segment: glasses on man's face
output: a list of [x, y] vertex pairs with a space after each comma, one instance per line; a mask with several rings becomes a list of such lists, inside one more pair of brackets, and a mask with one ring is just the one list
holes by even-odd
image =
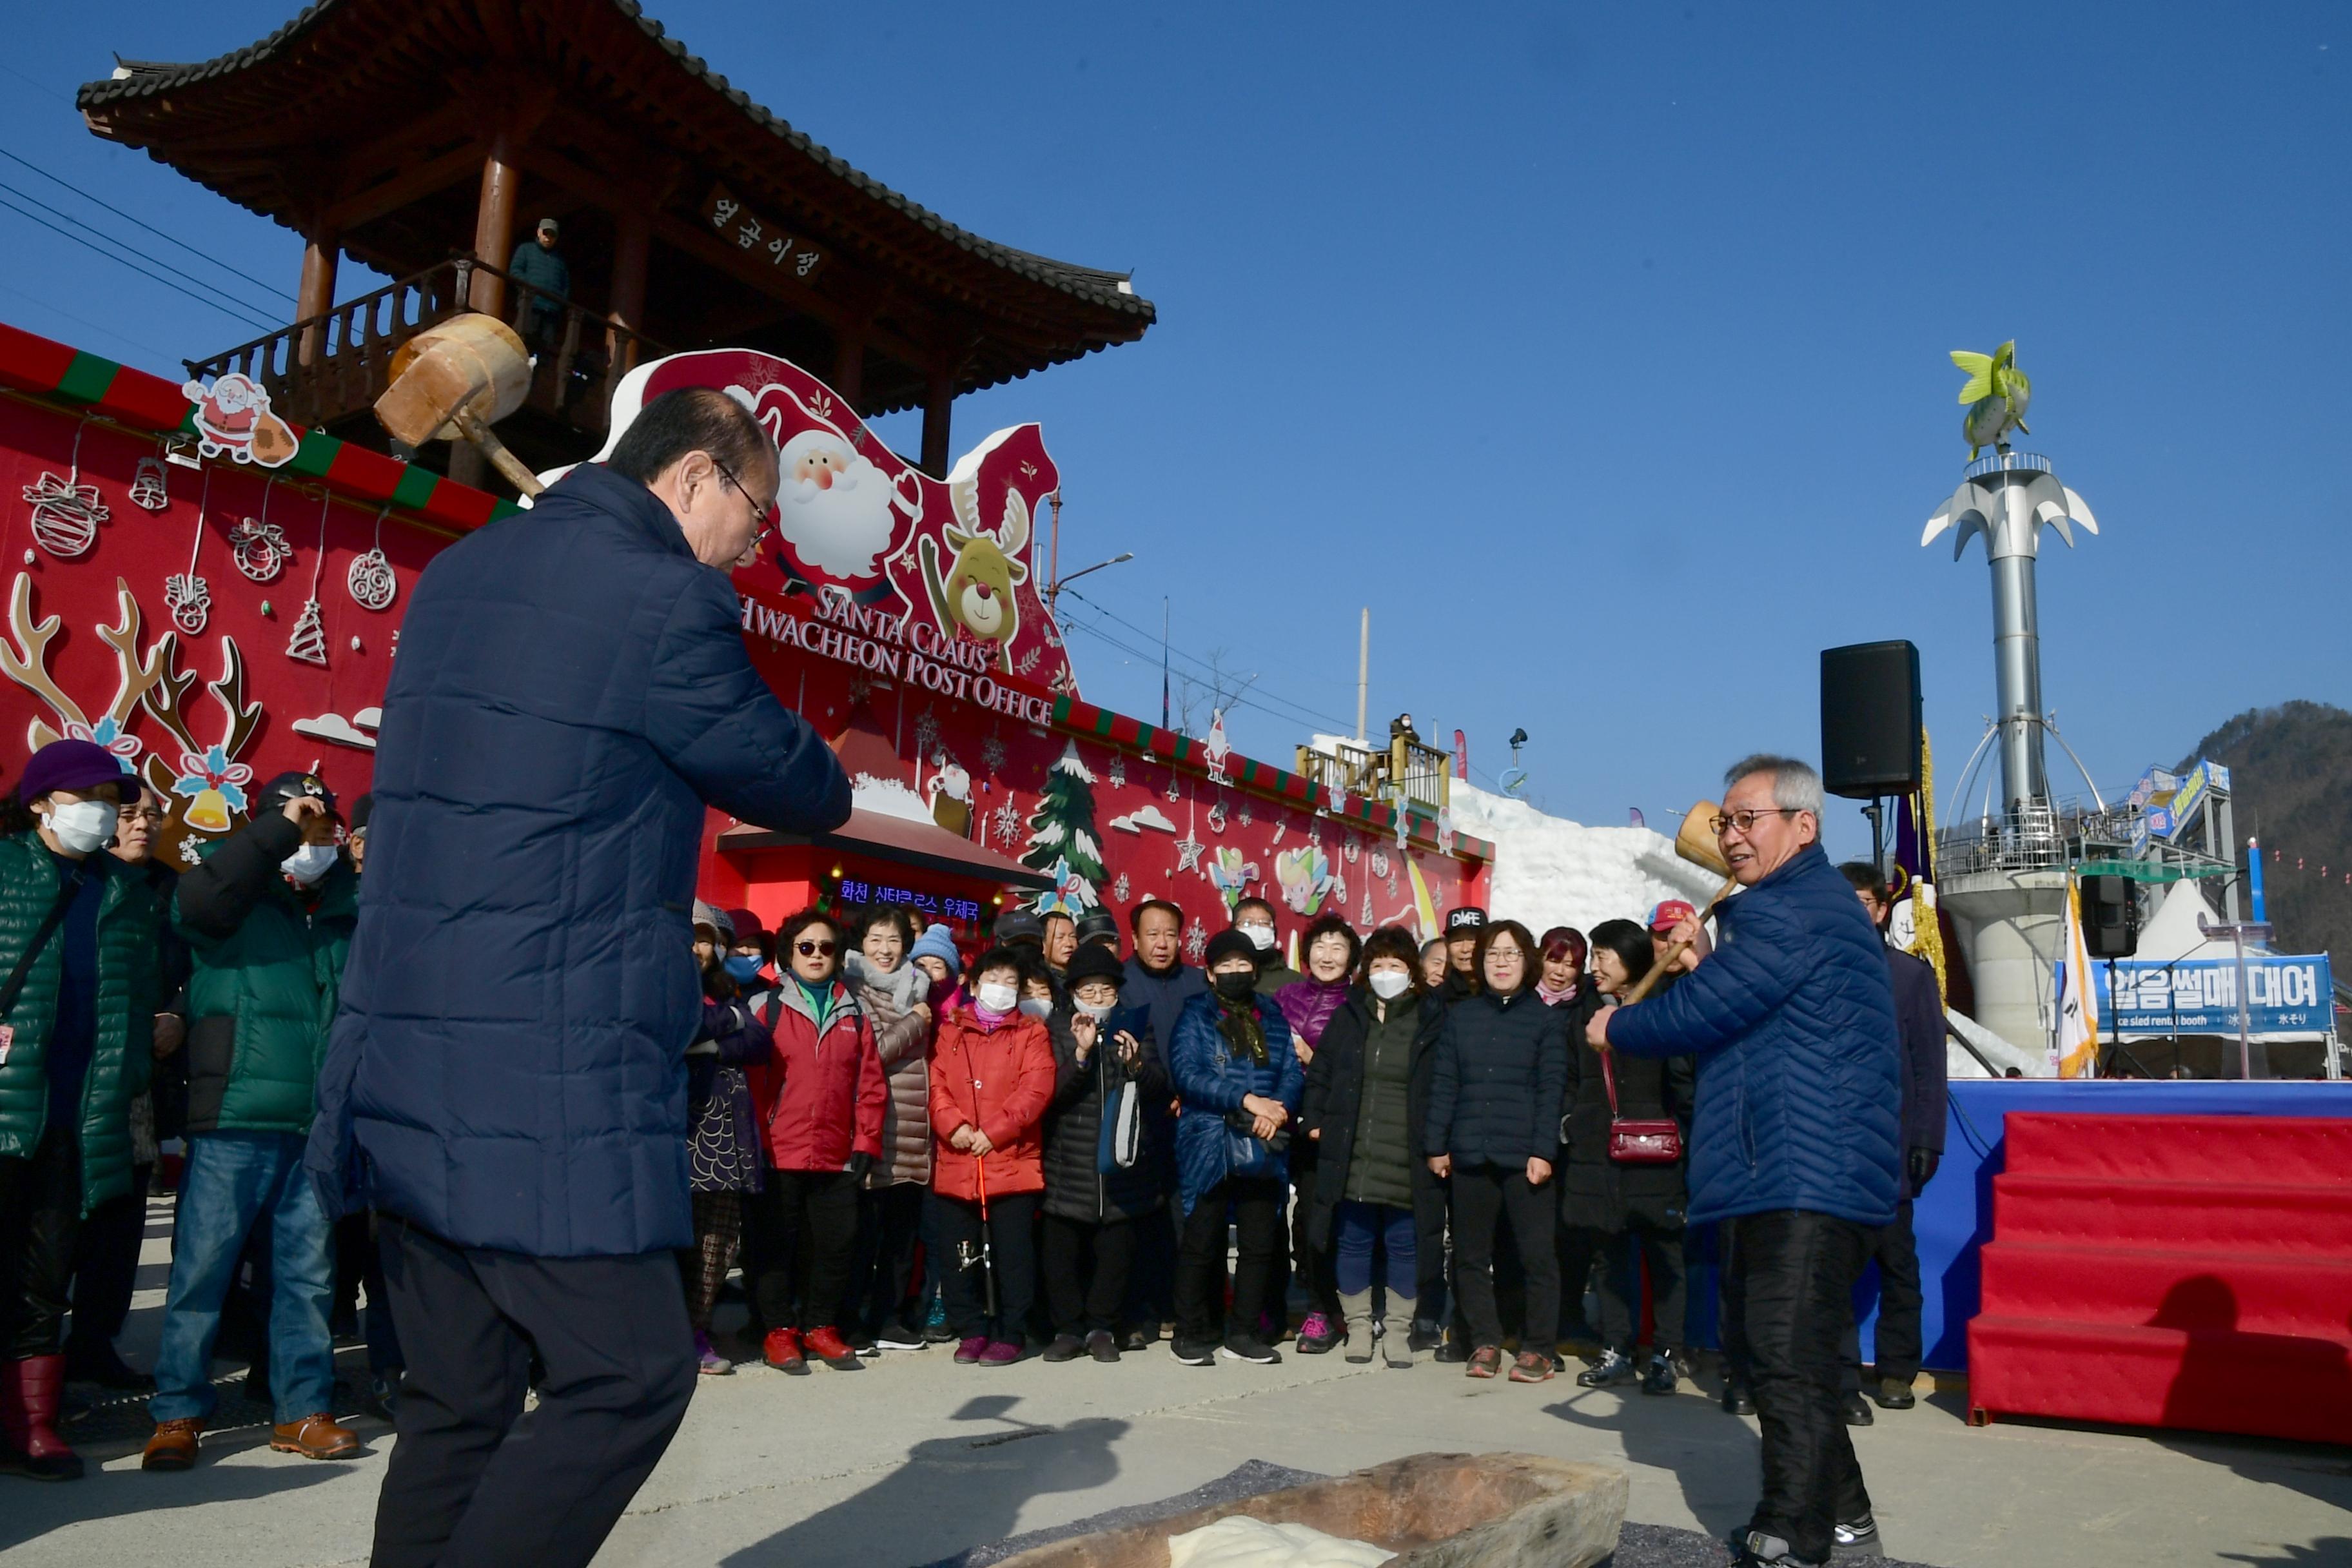
[[164, 820], [165, 813], [158, 807], [135, 805], [127, 805], [118, 808], [118, 822], [124, 825], [143, 822], [152, 826]]
[[755, 523], [760, 524], [748, 548], [757, 548], [774, 529], [774, 524], [763, 521], [773, 509], [772, 503], [763, 506], [755, 499], [729, 466], [713, 455], [711, 460], [722, 476], [752, 510]]
[[803, 957], [820, 956], [831, 958], [836, 951], [836, 943], [831, 941], [803, 940], [795, 942], [795, 951]]
[[1751, 832], [1759, 818], [1770, 816], [1797, 814], [1795, 808], [1774, 808], [1742, 809], [1715, 816], [1712, 819], [1712, 830], [1718, 838], [1735, 827], [1744, 836]]

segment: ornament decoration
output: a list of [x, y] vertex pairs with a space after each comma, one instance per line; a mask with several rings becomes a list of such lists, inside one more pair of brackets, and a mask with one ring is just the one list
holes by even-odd
[[1126, 760], [1124, 754], [1115, 753], [1109, 762], [1107, 772], [1108, 783], [1112, 788], [1127, 788]]
[[397, 578], [381, 546], [381, 529], [389, 506], [380, 510], [375, 523], [375, 534], [371, 549], [355, 557], [347, 572], [347, 588], [354, 602], [371, 612], [383, 612], [394, 603], [397, 593]]
[[318, 597], [319, 581], [326, 553], [326, 529], [331, 501], [322, 497], [319, 545], [314, 559], [313, 581], [308, 597], [299, 616], [285, 651], [288, 658], [324, 668], [328, 664], [326, 635], [324, 631], [322, 607]]
[[1239, 814], [1241, 823], [1245, 826], [1253, 825], [1255, 820], [1253, 805], [1248, 798], [1244, 796]]
[[208, 621], [210, 598], [208, 585], [196, 570], [205, 528], [208, 501], [210, 473], [207, 469], [201, 493], [189, 564], [186, 573], [167, 576], [164, 587], [165, 604], [174, 626], [183, 634], [192, 637], [202, 634]]
[[170, 500], [166, 468], [162, 459], [156, 457], [142, 457], [137, 460], [134, 478], [128, 492], [129, 498], [134, 505], [150, 511], [162, 511], [167, 508]]
[[95, 543], [98, 525], [110, 519], [110, 510], [101, 500], [96, 487], [79, 480], [79, 452], [87, 418], [76, 429], [68, 474], [64, 479], [44, 470], [34, 484], [24, 487], [22, 494], [33, 509], [31, 521], [33, 536], [41, 548], [62, 559], [72, 559], [86, 553]]
[[1222, 836], [1227, 825], [1228, 818], [1222, 801], [1212, 805], [1207, 815], [1207, 824], [1213, 834]]
[[1187, 958], [1197, 964], [1204, 955], [1208, 934], [1204, 926], [1199, 918], [1195, 916], [1186, 935], [1184, 948]]
[[1123, 904], [1129, 900], [1131, 889], [1128, 874], [1122, 870], [1116, 879], [1112, 889], [1114, 900], [1118, 902]]
[[245, 518], [231, 526], [227, 535], [234, 563], [242, 574], [257, 583], [270, 582], [279, 575], [293, 553], [281, 527], [268, 521], [268, 503], [275, 483], [274, 475], [265, 488], [260, 519]]

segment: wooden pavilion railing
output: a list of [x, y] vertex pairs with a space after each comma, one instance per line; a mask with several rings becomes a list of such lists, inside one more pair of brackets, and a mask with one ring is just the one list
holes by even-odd
[[1450, 801], [1451, 753], [1396, 736], [1386, 750], [1374, 751], [1339, 741], [1331, 752], [1303, 745], [1297, 748], [1295, 771], [1319, 785], [1341, 789], [1351, 795], [1382, 799], [1395, 805], [1409, 802], [1434, 814], [1446, 808]]
[[402, 344], [442, 321], [465, 311], [477, 271], [504, 279], [510, 304], [506, 316], [539, 359], [527, 405], [593, 435], [605, 431], [614, 385], [635, 364], [667, 352], [662, 346], [577, 303], [557, 298], [469, 257], [458, 257], [205, 360], [184, 362], [197, 378], [240, 372], [268, 389], [274, 410], [300, 424], [322, 425], [371, 407], [389, 384], [394, 359]]

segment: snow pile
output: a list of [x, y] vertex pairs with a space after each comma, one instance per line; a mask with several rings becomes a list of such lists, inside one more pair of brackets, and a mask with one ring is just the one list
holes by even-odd
[[916, 791], [900, 779], [879, 777], [860, 772], [852, 780], [853, 809], [927, 824], [934, 822], [933, 812]]
[[1486, 792], [1458, 778], [1450, 785], [1450, 811], [1455, 830], [1492, 841], [1496, 847], [1487, 903], [1495, 917], [1518, 920], [1538, 933], [1551, 925], [1565, 924], [1587, 932], [1602, 921], [1617, 918], [1642, 920], [1659, 900], [1679, 898], [1701, 904], [1719, 889], [1720, 878], [1677, 857], [1671, 838], [1645, 827], [1593, 827], [1546, 815], [1526, 802]]
[[1397, 1553], [1358, 1541], [1336, 1537], [1301, 1523], [1264, 1521], [1245, 1515], [1233, 1515], [1197, 1530], [1168, 1537], [1171, 1568], [1373, 1568], [1396, 1557]]

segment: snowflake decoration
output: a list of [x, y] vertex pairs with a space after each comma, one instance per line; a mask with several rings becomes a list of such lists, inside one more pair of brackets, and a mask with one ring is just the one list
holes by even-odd
[[179, 858], [185, 864], [191, 866], [201, 864], [202, 857], [198, 850], [195, 840], [191, 837], [183, 837], [179, 843], [178, 851]]
[[984, 768], [992, 776], [1001, 773], [1006, 762], [1006, 752], [1003, 741], [992, 732], [982, 740], [981, 751]]
[[1112, 891], [1115, 901], [1123, 904], [1129, 900], [1130, 894], [1130, 883], [1128, 874], [1122, 870], [1118, 876], [1113, 885]]
[[1201, 858], [1207, 846], [1192, 837], [1189, 829], [1184, 838], [1176, 841], [1175, 846], [1178, 855], [1178, 871], [1195, 871], [1199, 869]]
[[847, 686], [847, 701], [852, 708], [863, 705], [868, 700], [872, 690], [872, 682], [862, 676], [852, 678]]
[[1255, 820], [1253, 805], [1245, 796], [1240, 809], [1239, 817], [1241, 824], [1245, 826], [1253, 825]]
[[1209, 934], [1199, 918], [1195, 917], [1185, 938], [1184, 952], [1190, 961], [1198, 963], [1203, 956]]
[[1223, 803], [1213, 804], [1207, 815], [1207, 822], [1213, 833], [1222, 836], [1227, 825], [1227, 817]]
[[1122, 789], [1127, 787], [1126, 759], [1123, 754], [1114, 754], [1109, 763], [1108, 772], [1108, 781], [1110, 787]]
[[932, 709], [928, 705], [915, 721], [914, 731], [916, 748], [919, 755], [930, 755], [934, 753], [939, 733], [939, 725]]
[[1007, 797], [993, 814], [993, 827], [998, 843], [1009, 845], [1018, 837], [1024, 818], [1016, 805], [1016, 797], [1008, 792]]

